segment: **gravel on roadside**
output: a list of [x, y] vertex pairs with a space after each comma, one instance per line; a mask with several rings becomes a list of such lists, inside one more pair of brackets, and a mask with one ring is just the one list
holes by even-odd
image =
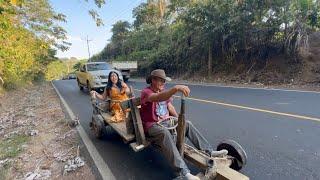
[[67, 123], [67, 119], [60, 104], [59, 98], [49, 82], [44, 83], [14, 90], [7, 92], [0, 97], [0, 179], [25, 179], [29, 180], [36, 179], [96, 179], [86, 160], [82, 155], [80, 140], [76, 129]]

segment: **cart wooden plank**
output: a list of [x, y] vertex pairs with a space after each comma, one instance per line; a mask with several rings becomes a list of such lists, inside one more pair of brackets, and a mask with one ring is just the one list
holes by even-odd
[[[124, 109], [132, 108], [130, 105], [130, 99], [125, 101], [122, 101], [120, 104], [123, 110]], [[139, 109], [139, 107], [141, 104], [140, 97], [135, 97], [131, 99], [133, 100], [132, 101], [135, 107], [136, 105]]]
[[129, 142], [130, 141], [134, 140], [135, 138], [134, 134], [128, 134], [127, 131], [125, 121], [120, 122], [116, 123], [112, 123], [107, 121], [110, 120], [112, 116], [110, 114], [106, 113], [101, 113], [101, 114], [108, 125], [109, 124], [115, 131], [119, 132], [118, 133], [124, 140]]
[[207, 167], [207, 158], [206, 158], [200, 154], [195, 151], [194, 148], [187, 144], [185, 144], [184, 149], [184, 158], [190, 162], [191, 163], [200, 168], [205, 170]]
[[228, 167], [218, 167], [217, 170], [217, 175], [215, 179], [218, 180], [249, 180], [249, 177], [246, 176]]
[[[145, 136], [143, 127], [141, 118], [139, 108], [138, 110], [137, 105], [135, 105], [134, 99], [129, 99], [129, 103], [131, 108], [131, 112], [130, 114], [133, 122], [134, 128], [136, 139], [138, 145], [145, 145], [147, 144]], [[139, 97], [138, 99], [140, 99]]]

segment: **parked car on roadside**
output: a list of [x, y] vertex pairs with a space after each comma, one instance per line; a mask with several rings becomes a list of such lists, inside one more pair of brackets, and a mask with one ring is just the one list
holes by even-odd
[[74, 73], [69, 73], [68, 75], [68, 79], [76, 79], [76, 74]]
[[62, 79], [63, 80], [76, 79], [76, 74], [74, 73], [70, 73], [68, 74], [63, 76]]
[[76, 77], [78, 85], [81, 91], [85, 87], [90, 91], [94, 89], [95, 90], [102, 90], [106, 87], [108, 80], [108, 76], [111, 71], [116, 71], [114, 72], [118, 73], [120, 79], [123, 80], [123, 77], [120, 71], [113, 69], [111, 65], [105, 62], [87, 62], [89, 63], [82, 64], [79, 69], [80, 70], [76, 72]]

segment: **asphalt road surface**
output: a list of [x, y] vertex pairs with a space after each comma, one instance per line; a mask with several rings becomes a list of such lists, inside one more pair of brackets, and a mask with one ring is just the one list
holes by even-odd
[[[320, 93], [291, 91], [238, 88], [210, 86], [189, 85], [191, 92], [191, 98], [186, 101], [187, 108], [186, 117], [200, 130], [214, 147], [223, 139], [233, 139], [240, 143], [246, 150], [248, 157], [247, 165], [240, 171], [252, 179], [265, 180], [278, 180], [288, 179], [292, 180], [313, 179], [320, 179], [320, 113], [319, 109], [320, 99]], [[70, 107], [74, 114], [79, 116], [81, 124], [116, 178], [125, 180], [132, 179], [142, 180], [147, 179], [159, 180], [175, 178], [166, 160], [156, 150], [150, 147], [136, 154], [128, 145], [123, 143], [118, 135], [110, 130], [108, 135], [101, 140], [96, 140], [89, 128], [89, 123], [92, 113], [89, 95], [86, 91], [80, 91], [75, 80], [63, 80], [53, 82]], [[135, 95], [139, 95], [141, 89], [147, 85], [143, 82], [131, 82], [127, 83], [136, 89]], [[179, 98], [175, 98], [174, 103], [179, 111]], [[197, 168], [191, 167], [193, 174], [198, 172]], [[167, 84], [168, 88], [175, 84]]]

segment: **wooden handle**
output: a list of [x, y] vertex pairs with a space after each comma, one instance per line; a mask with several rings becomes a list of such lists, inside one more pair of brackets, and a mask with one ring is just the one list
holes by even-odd
[[178, 119], [177, 136], [177, 140], [176, 145], [179, 152], [182, 157], [183, 157], [184, 153], [184, 149], [185, 135], [185, 98], [183, 94], [182, 94], [181, 98], [181, 102], [180, 113]]

